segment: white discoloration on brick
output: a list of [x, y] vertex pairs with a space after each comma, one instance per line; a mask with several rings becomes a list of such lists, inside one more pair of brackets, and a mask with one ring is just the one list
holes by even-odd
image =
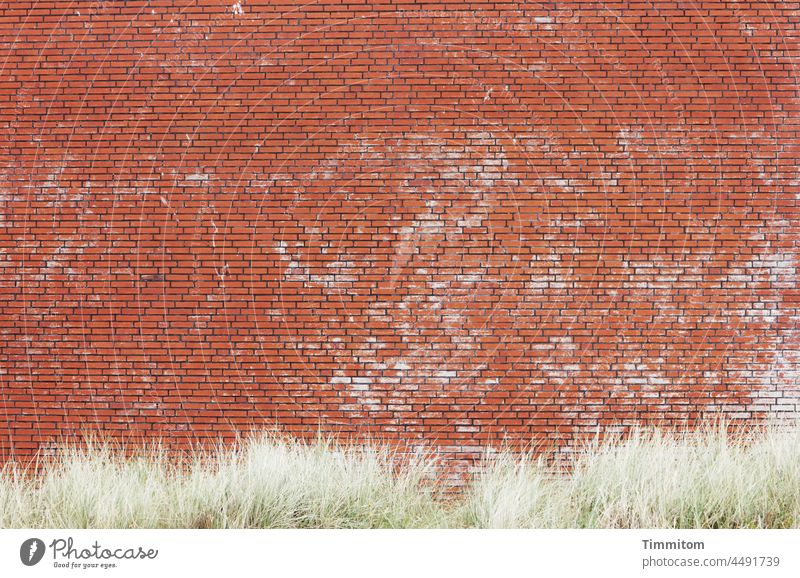
[[457, 221], [458, 227], [466, 227], [473, 228], [481, 226], [484, 218], [484, 215], [472, 213]]
[[747, 322], [766, 323], [770, 324], [774, 323], [779, 319], [781, 312], [779, 308], [766, 307], [761, 304], [755, 304], [753, 308], [746, 311], [742, 318], [743, 321]]
[[622, 147], [627, 147], [641, 144], [642, 140], [643, 132], [641, 127], [632, 127], [630, 128], [623, 128], [618, 131], [617, 136], [618, 145]]
[[371, 393], [370, 389], [370, 385], [373, 383], [373, 379], [368, 377], [353, 377], [350, 386], [351, 391], [358, 392], [367, 392]]
[[760, 386], [759, 390], [753, 392], [753, 400], [760, 400], [769, 399], [771, 404], [769, 410], [784, 415], [800, 415], [800, 350], [792, 345], [800, 342], [800, 330], [784, 331], [782, 343], [777, 345], [772, 362], [759, 376]]
[[745, 276], [768, 273], [772, 287], [782, 287], [788, 284], [794, 284], [797, 280], [797, 269], [792, 255], [787, 253], [774, 253], [761, 256], [750, 261], [745, 268], [749, 272]]
[[460, 275], [455, 277], [457, 281], [463, 283], [469, 283], [480, 282], [484, 277], [480, 275]]
[[739, 23], [739, 28], [741, 32], [744, 36], [749, 36], [747, 37], [753, 36], [757, 29], [757, 28], [752, 22], [742, 19]]

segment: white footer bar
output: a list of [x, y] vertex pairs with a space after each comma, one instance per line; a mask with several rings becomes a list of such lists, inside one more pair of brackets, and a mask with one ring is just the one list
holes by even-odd
[[90, 576], [126, 577], [182, 575], [197, 572], [201, 575], [318, 576], [365, 577], [449, 576], [485, 578], [489, 576], [597, 575], [632, 576], [800, 576], [800, 530], [703, 530], [697, 531], [631, 530], [180, 530], [0, 530], [0, 576]]

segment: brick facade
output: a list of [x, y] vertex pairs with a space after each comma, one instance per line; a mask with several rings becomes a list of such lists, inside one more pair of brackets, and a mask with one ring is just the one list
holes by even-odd
[[800, 207], [800, 97], [798, 90], [800, 2], [456, 2], [156, 0], [74, 2], [13, 0], [0, 5], [0, 452], [28, 455], [59, 437], [97, 428], [126, 440], [161, 437], [177, 444], [272, 424], [301, 435], [324, 431], [429, 444], [467, 456], [485, 446], [543, 437], [558, 445], [603, 426], [655, 421], [673, 424], [718, 413], [746, 419], [794, 413], [800, 391], [797, 269]]

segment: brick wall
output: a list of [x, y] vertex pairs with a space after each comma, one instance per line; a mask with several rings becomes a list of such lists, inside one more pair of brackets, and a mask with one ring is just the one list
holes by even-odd
[[0, 7], [0, 454], [29, 455], [59, 437], [97, 428], [126, 440], [161, 437], [177, 444], [270, 425], [303, 435], [323, 431], [408, 441], [468, 455], [488, 445], [544, 438], [558, 445], [603, 426], [658, 421], [671, 425], [721, 412], [738, 419], [790, 414], [798, 409], [800, 345], [797, 280], [800, 198], [799, 2], [458, 2], [154, 0], [74, 2], [14, 0]]

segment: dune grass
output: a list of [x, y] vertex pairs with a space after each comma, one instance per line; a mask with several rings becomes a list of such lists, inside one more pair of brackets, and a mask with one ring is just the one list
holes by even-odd
[[174, 464], [167, 453], [157, 448], [129, 457], [105, 444], [66, 449], [36, 477], [23, 476], [17, 468], [7, 466], [0, 482], [0, 527], [113, 528], [333, 528], [418, 527], [439, 525], [441, 510], [422, 480], [431, 465], [420, 460], [408, 460], [398, 468], [390, 451], [383, 448], [343, 448], [324, 440], [314, 444], [267, 435], [244, 442], [238, 448], [196, 453], [189, 464]]
[[436, 481], [440, 463], [429, 457], [406, 457], [383, 447], [343, 447], [324, 439], [313, 444], [267, 434], [232, 448], [197, 452], [188, 463], [179, 464], [157, 447], [128, 456], [108, 444], [87, 443], [80, 448], [68, 447], [32, 477], [13, 465], [5, 465], [0, 476], [0, 528], [406, 528], [441, 527], [506, 528], [800, 528], [800, 427], [773, 427], [750, 435], [728, 433], [726, 427], [707, 427], [693, 433], [669, 433], [657, 430], [638, 430], [627, 436], [591, 440], [557, 469], [545, 457], [501, 452], [487, 457], [460, 492], [454, 493]]
[[487, 464], [468, 490], [465, 500], [465, 526], [490, 528], [800, 528], [800, 427], [774, 428], [748, 435], [741, 431], [731, 434], [723, 427], [706, 427], [694, 432], [670, 433], [657, 430], [638, 430], [625, 439], [616, 436], [590, 442], [573, 458], [565, 471], [554, 472], [542, 460], [529, 455], [516, 460], [505, 454]]

